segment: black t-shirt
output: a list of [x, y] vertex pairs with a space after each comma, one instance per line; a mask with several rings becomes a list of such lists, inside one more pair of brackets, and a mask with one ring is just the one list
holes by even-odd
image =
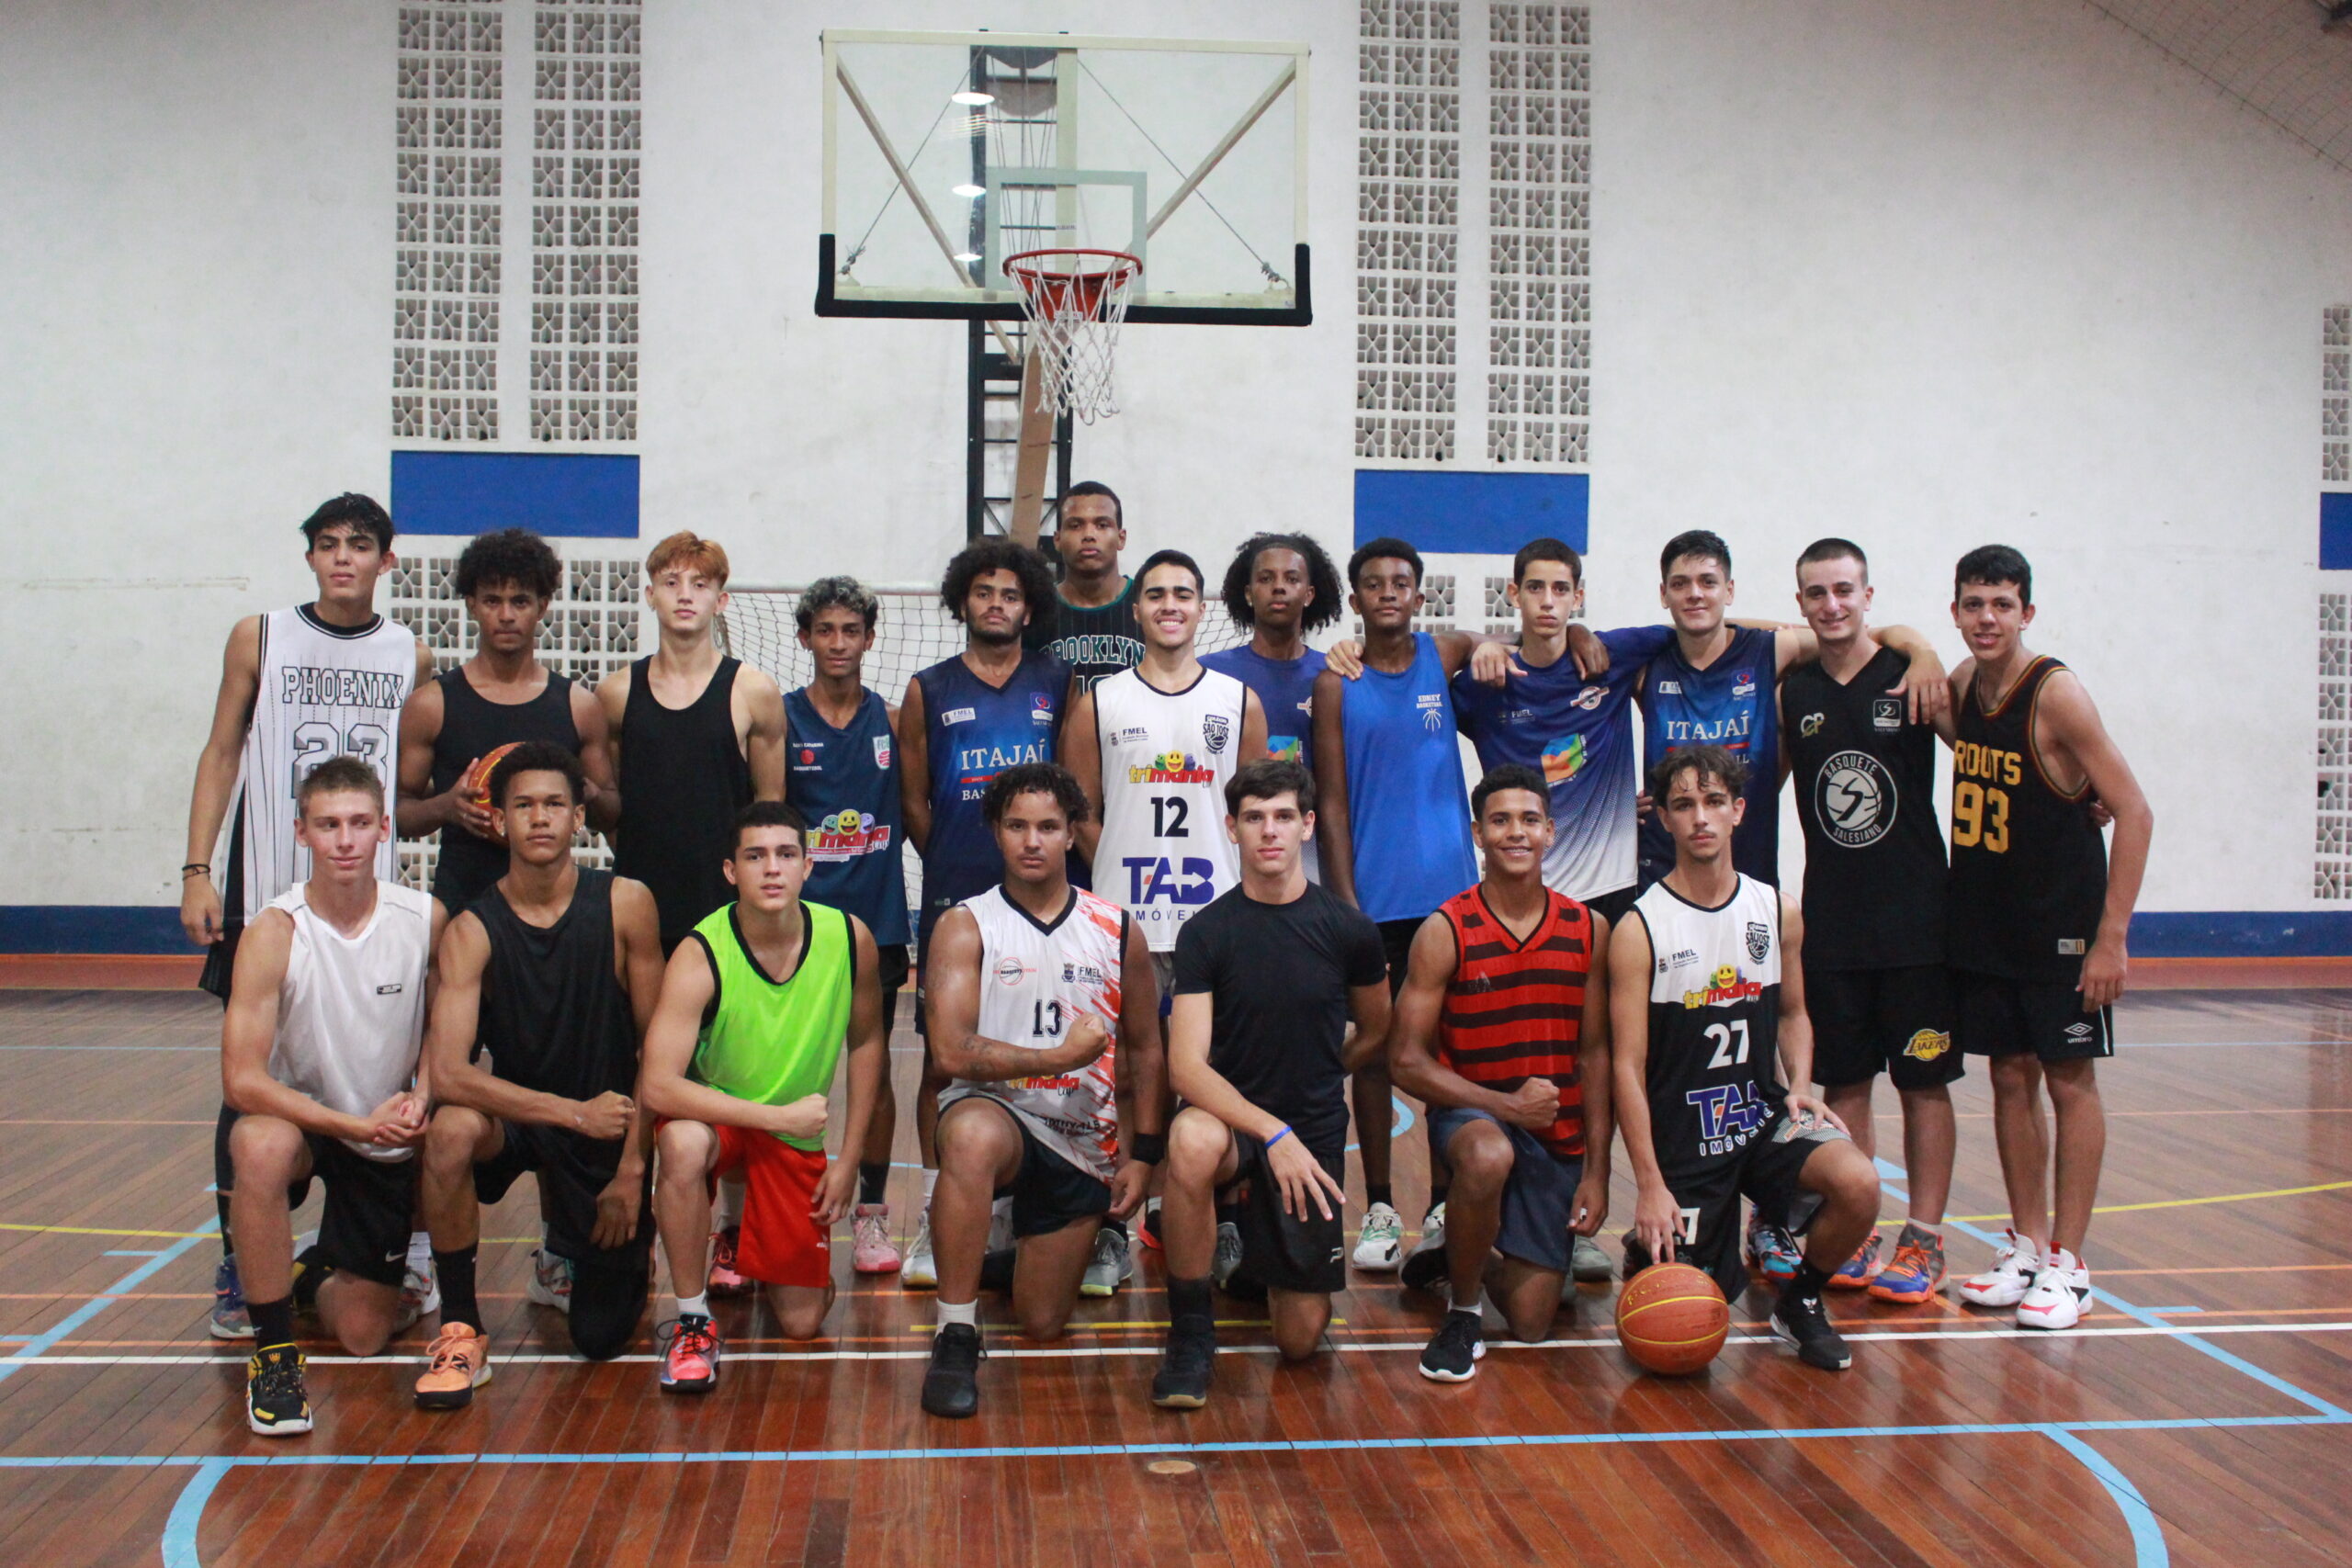
[[1943, 832], [1933, 805], [1936, 738], [1932, 727], [1909, 720], [1905, 698], [1889, 692], [1908, 670], [1905, 657], [1883, 647], [1850, 681], [1841, 684], [1816, 662], [1791, 670], [1781, 685], [1782, 742], [1790, 756], [1796, 804], [1805, 842], [1804, 964], [1809, 970], [1858, 970], [1936, 964], [1945, 951], [1946, 870]]
[[1207, 993], [1215, 998], [1210, 1065], [1251, 1103], [1290, 1123], [1300, 1141], [1317, 1156], [1338, 1156], [1344, 1149], [1348, 1115], [1341, 1058], [1351, 988], [1382, 982], [1386, 964], [1378, 928], [1319, 885], [1308, 883], [1302, 897], [1287, 904], [1262, 904], [1237, 886], [1192, 917], [1180, 935], [1174, 959], [1174, 995]]

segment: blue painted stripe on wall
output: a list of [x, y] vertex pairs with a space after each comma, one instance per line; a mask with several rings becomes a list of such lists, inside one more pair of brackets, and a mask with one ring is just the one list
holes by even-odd
[[[2140, 912], [2132, 918], [2131, 951], [2137, 957], [2206, 957], [2352, 956], [2352, 909], [2296, 912]], [[196, 951], [183, 937], [175, 908], [127, 906], [0, 906], [0, 953], [129, 954], [185, 953]]]
[[2324, 493], [2321, 496], [2319, 564], [2322, 570], [2352, 570], [2352, 491]]
[[637, 456], [625, 455], [444, 451], [394, 451], [391, 456], [390, 509], [400, 533], [466, 536], [517, 525], [551, 536], [635, 538], [639, 534], [639, 468]]
[[1354, 540], [1357, 546], [1382, 536], [1402, 537], [1423, 552], [1513, 554], [1531, 539], [1546, 536], [1559, 539], [1581, 552], [1587, 548], [1589, 487], [1588, 475], [1359, 469], [1355, 477]]

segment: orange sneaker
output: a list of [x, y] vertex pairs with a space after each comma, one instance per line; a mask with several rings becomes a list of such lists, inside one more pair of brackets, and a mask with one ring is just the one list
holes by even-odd
[[462, 1323], [447, 1324], [429, 1347], [430, 1367], [414, 1385], [415, 1404], [424, 1409], [453, 1409], [467, 1406], [476, 1387], [492, 1380], [487, 1336]]
[[714, 1232], [711, 1267], [707, 1275], [707, 1294], [717, 1297], [738, 1297], [752, 1294], [756, 1286], [738, 1269], [739, 1226], [728, 1226]]

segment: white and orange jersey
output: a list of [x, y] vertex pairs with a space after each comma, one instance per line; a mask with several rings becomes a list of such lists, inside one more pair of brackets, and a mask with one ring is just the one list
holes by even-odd
[[[1123, 908], [1088, 891], [1072, 888], [1071, 901], [1054, 922], [1043, 923], [1004, 896], [1001, 886], [961, 903], [978, 923], [981, 944], [978, 1033], [988, 1039], [1040, 1050], [1057, 1046], [1081, 1015], [1095, 1016], [1116, 1040], [1121, 1006], [1122, 970], [1129, 917]], [[942, 1106], [974, 1094], [988, 1095], [1009, 1107], [1042, 1142], [1076, 1166], [1107, 1181], [1114, 1175], [1119, 1158], [1114, 1043], [1092, 1063], [1074, 1073], [986, 1082], [957, 1080], [942, 1097]]]

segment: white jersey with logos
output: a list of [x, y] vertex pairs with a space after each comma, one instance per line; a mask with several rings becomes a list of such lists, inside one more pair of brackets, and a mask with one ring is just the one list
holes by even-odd
[[[310, 855], [296, 840], [296, 788], [319, 764], [339, 754], [357, 755], [373, 764], [384, 785], [387, 811], [391, 809], [397, 779], [399, 718], [416, 673], [416, 637], [407, 626], [379, 615], [366, 627], [339, 628], [321, 620], [308, 605], [266, 613], [261, 618], [258, 683], [243, 750], [235, 832], [242, 883], [239, 908], [223, 910], [233, 919], [266, 907], [310, 877]], [[379, 849], [377, 875], [388, 880], [397, 875], [397, 847], [390, 839]]]
[[1781, 979], [1781, 897], [1775, 886], [1741, 874], [1728, 901], [1712, 909], [1694, 905], [1660, 880], [1636, 899], [1631, 915], [1643, 920], [1653, 951], [1645, 1078], [1656, 1157], [1668, 1178], [1695, 1173], [1731, 1158], [1764, 1132], [1781, 1110], [1785, 1093], [1779, 1077], [1777, 1034]]
[[[291, 917], [294, 930], [279, 998], [279, 1014], [269, 1069], [272, 1078], [343, 1114], [364, 1115], [412, 1085], [417, 1070], [425, 1013], [425, 978], [431, 953], [434, 902], [428, 894], [379, 879], [375, 911], [357, 936], [346, 936], [310, 907], [305, 886], [297, 886], [269, 905]], [[407, 1159], [413, 1151], [345, 1140], [346, 1145], [366, 1157], [389, 1162]]]
[[1122, 970], [1129, 916], [1115, 904], [1085, 890], [1071, 888], [1071, 901], [1052, 924], [1043, 923], [1006, 897], [1001, 886], [961, 903], [977, 922], [981, 942], [978, 1033], [986, 1038], [1039, 1051], [1057, 1046], [1080, 1017], [1091, 1015], [1112, 1034], [1114, 1043], [1091, 1063], [1073, 1073], [992, 1081], [956, 1080], [941, 1097], [942, 1107], [977, 1094], [995, 1099], [1011, 1109], [1043, 1144], [1080, 1169], [1108, 1182], [1115, 1173], [1119, 1156], [1115, 1086], [1115, 1045], [1122, 999]]
[[1180, 693], [1164, 693], [1145, 682], [1139, 667], [1107, 677], [1093, 688], [1103, 804], [1102, 833], [1091, 864], [1096, 888], [1125, 907], [1141, 926], [1152, 952], [1172, 952], [1185, 920], [1238, 883], [1238, 850], [1225, 832], [1225, 785], [1237, 769], [1247, 689], [1238, 678], [1204, 668], [1194, 683]]

